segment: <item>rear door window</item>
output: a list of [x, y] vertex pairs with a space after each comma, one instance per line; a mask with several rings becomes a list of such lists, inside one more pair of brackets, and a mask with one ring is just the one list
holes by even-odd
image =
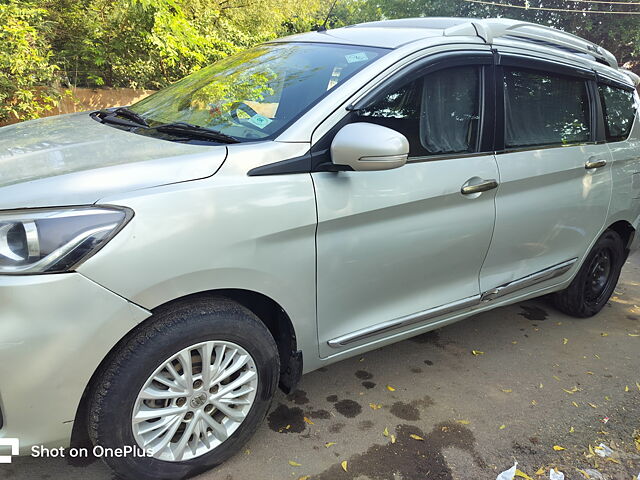
[[604, 121], [606, 137], [607, 141], [612, 142], [621, 141], [627, 139], [631, 129], [635, 116], [635, 105], [632, 91], [608, 85], [600, 84], [598, 87], [604, 115]]
[[589, 142], [591, 138], [590, 107], [586, 80], [544, 72], [512, 68], [504, 68], [505, 119], [505, 146], [509, 148], [562, 145]]

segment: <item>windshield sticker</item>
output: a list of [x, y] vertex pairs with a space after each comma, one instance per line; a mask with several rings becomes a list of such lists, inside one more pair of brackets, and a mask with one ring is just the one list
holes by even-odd
[[356, 53], [350, 54], [345, 55], [345, 58], [348, 63], [354, 63], [366, 61], [368, 60], [368, 55], [364, 52], [360, 52]]
[[257, 114], [253, 116], [248, 120], [248, 121], [257, 127], [261, 129], [263, 129], [267, 126], [272, 122], [272, 120], [262, 115], [258, 114]]

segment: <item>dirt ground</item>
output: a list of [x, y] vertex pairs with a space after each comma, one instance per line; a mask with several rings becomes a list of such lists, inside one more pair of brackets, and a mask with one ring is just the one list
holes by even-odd
[[[217, 470], [197, 477], [201, 480], [400, 480], [493, 479], [517, 460], [525, 479], [549, 478], [549, 468], [559, 468], [567, 480], [587, 478], [586, 469], [596, 469], [608, 480], [635, 480], [640, 472], [640, 437], [636, 446], [633, 439], [640, 434], [640, 253], [628, 260], [615, 295], [602, 313], [591, 319], [573, 319], [559, 313], [544, 299], [518, 304], [479, 315], [447, 327], [331, 366], [305, 376], [294, 395], [278, 394], [266, 421], [243, 451]], [[112, 474], [98, 461], [75, 466], [62, 459], [52, 460], [20, 458], [11, 465], [0, 465], [0, 478], [12, 480], [53, 479], [112, 479]], [[613, 456], [602, 459], [593, 448], [603, 443], [614, 451]], [[591, 478], [599, 478], [592, 470]]]

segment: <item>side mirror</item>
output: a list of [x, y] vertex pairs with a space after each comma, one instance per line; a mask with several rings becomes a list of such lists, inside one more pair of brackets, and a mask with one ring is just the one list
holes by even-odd
[[355, 171], [369, 171], [395, 169], [402, 166], [406, 163], [409, 152], [409, 143], [406, 137], [397, 131], [379, 125], [363, 122], [347, 124], [337, 132], [333, 140], [330, 149], [332, 162], [336, 165], [344, 165], [349, 166]]

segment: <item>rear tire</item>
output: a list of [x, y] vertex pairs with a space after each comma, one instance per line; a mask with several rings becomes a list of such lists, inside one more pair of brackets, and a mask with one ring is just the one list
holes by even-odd
[[[279, 362], [277, 346], [268, 329], [252, 312], [236, 303], [224, 298], [194, 298], [181, 301], [162, 310], [117, 348], [95, 385], [91, 397], [88, 423], [90, 437], [94, 445], [106, 449], [121, 449], [127, 445], [139, 452], [151, 446], [159, 450], [152, 456], [101, 457], [121, 478], [135, 480], [177, 480], [190, 477], [219, 465], [240, 450], [253, 434], [265, 417], [276, 389], [279, 376]], [[168, 432], [155, 439], [153, 435], [164, 430]], [[168, 446], [160, 447], [166, 439]], [[186, 447], [179, 441], [185, 439]]]
[[597, 241], [585, 259], [577, 275], [568, 287], [554, 295], [554, 304], [562, 312], [575, 317], [583, 318], [590, 317], [598, 313], [606, 304], [610, 298], [617, 284], [621, 270], [626, 258], [623, 241], [618, 233], [612, 230], [606, 230]]

